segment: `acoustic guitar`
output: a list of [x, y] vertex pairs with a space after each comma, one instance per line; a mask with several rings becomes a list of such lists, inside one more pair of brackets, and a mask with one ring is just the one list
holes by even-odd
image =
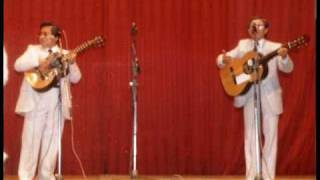
[[[242, 58], [237, 59], [233, 59], [224, 67], [220, 71], [220, 78], [224, 89], [227, 94], [231, 96], [236, 96], [245, 94], [249, 90], [252, 85], [257, 79], [263, 80], [267, 76], [268, 72], [268, 62], [274, 57], [278, 55], [278, 51], [280, 48], [275, 50], [263, 56], [263, 55], [254, 51], [250, 51], [245, 54]], [[285, 47], [289, 51], [295, 48], [299, 48], [305, 46], [309, 41], [309, 37], [306, 35], [302, 35], [296, 39], [280, 47]], [[255, 72], [253, 67], [257, 67], [257, 75]]]
[[63, 77], [66, 75], [65, 71], [68, 64], [72, 63], [71, 58], [74, 54], [78, 54], [89, 48], [94, 47], [102, 47], [105, 41], [103, 37], [102, 36], [98, 36], [90, 40], [89, 40], [76, 47], [76, 48], [70, 51], [67, 54], [55, 53], [50, 54], [46, 59], [51, 61], [51, 62], [48, 68], [44, 70], [40, 70], [39, 68], [36, 68], [30, 71], [24, 73], [24, 76], [27, 81], [32, 87], [34, 89], [41, 92], [49, 89], [54, 85]]

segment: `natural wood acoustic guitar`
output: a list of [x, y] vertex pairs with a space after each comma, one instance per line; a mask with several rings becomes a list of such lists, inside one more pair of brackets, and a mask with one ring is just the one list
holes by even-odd
[[[236, 96], [244, 94], [249, 90], [252, 85], [257, 79], [262, 80], [267, 76], [268, 72], [268, 62], [274, 57], [278, 55], [278, 49], [277, 49], [263, 56], [259, 53], [252, 51], [247, 52], [242, 58], [237, 59], [233, 59], [224, 67], [220, 71], [220, 78], [224, 89], [227, 94], [231, 96]], [[295, 48], [299, 48], [305, 46], [309, 41], [309, 37], [306, 35], [302, 35], [296, 39], [281, 46], [287, 48], [289, 51]], [[256, 66], [258, 77], [254, 71], [254, 70]]]

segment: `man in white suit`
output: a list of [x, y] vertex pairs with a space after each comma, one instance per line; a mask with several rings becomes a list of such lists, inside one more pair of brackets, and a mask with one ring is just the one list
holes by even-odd
[[8, 66], [7, 68], [8, 60], [6, 50], [4, 46], [3, 47], [3, 85], [5, 86], [8, 80]]
[[[5, 86], [8, 80], [8, 68], [7, 63], [8, 65], [8, 60], [6, 50], [4, 46], [3, 47], [3, 86]], [[5, 163], [5, 162], [8, 157], [8, 156], [4, 151], [3, 154], [3, 163]]]
[[[268, 179], [273, 180], [275, 177], [276, 162], [277, 146], [277, 136], [279, 115], [283, 112], [282, 92], [278, 77], [278, 69], [283, 72], [290, 73], [293, 69], [293, 63], [289, 56], [287, 55], [288, 49], [281, 47], [281, 43], [272, 42], [266, 39], [269, 28], [269, 24], [266, 19], [259, 17], [254, 17], [249, 24], [248, 32], [251, 38], [240, 40], [235, 48], [227, 52], [224, 52], [217, 57], [217, 64], [219, 68], [223, 68], [227, 64], [235, 58], [241, 58], [246, 53], [253, 50], [265, 55], [277, 49], [279, 56], [275, 57], [268, 62], [268, 69], [269, 71], [265, 79], [260, 82], [261, 92], [261, 104], [262, 130], [265, 140], [262, 150], [262, 177], [264, 180]], [[245, 133], [244, 137], [245, 145], [246, 175], [247, 180], [252, 180], [257, 176], [255, 141], [255, 128], [254, 105], [254, 89], [252, 85], [246, 94], [235, 97], [234, 102], [235, 107], [243, 107], [244, 117], [244, 129]]]
[[[33, 89], [24, 77], [21, 87], [20, 92], [15, 111], [24, 117], [24, 123], [22, 135], [22, 142], [18, 174], [20, 180], [30, 180], [34, 178], [37, 166], [37, 162], [39, 162], [38, 169], [38, 178], [41, 180], [55, 180], [54, 173], [56, 164], [58, 149], [58, 121], [62, 120], [62, 128], [63, 130], [64, 119], [71, 119], [71, 115], [69, 111], [71, 107], [71, 97], [69, 83], [77, 83], [81, 78], [81, 73], [75, 61], [76, 54], [72, 54], [71, 58], [73, 63], [69, 65], [69, 73], [64, 77], [59, 80], [57, 84], [44, 92], [39, 92]], [[47, 58], [50, 53], [58, 53], [62, 51], [63, 55], [68, 52], [65, 50], [61, 50], [58, 44], [61, 34], [59, 27], [49, 22], [45, 22], [40, 25], [39, 45], [29, 45], [27, 49], [16, 61], [14, 67], [17, 72], [25, 72], [37, 68], [40, 70], [44, 70], [48, 68], [55, 58]]]

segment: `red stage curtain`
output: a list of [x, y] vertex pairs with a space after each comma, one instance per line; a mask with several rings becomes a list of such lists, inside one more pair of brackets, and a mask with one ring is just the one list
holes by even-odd
[[[310, 46], [290, 54], [295, 64], [294, 72], [289, 75], [280, 73], [284, 96], [284, 111], [279, 124], [279, 142], [277, 168], [277, 173], [281, 175], [296, 174], [315, 174], [315, 0], [284, 0], [280, 1], [232, 0], [217, 1], [205, 0], [88, 0], [65, 1], [61, 0], [51, 1], [36, 0], [30, 1], [4, 0], [4, 42], [8, 52], [10, 73], [4, 96], [4, 146], [10, 157], [5, 171], [10, 174], [17, 174], [20, 149], [20, 141], [23, 118], [13, 113], [23, 75], [13, 71], [13, 62], [26, 48], [29, 43], [36, 43], [40, 23], [44, 20], [52, 20], [62, 27], [67, 35], [68, 47], [73, 48], [98, 34], [106, 37], [106, 47], [87, 51], [77, 59], [83, 75], [81, 82], [73, 87], [74, 135], [75, 147], [81, 158], [87, 174], [128, 174], [130, 161], [132, 122], [131, 95], [129, 84], [131, 77], [131, 41], [130, 32], [131, 24], [134, 20], [138, 25], [137, 51], [142, 72], [139, 78], [138, 103], [138, 169], [140, 174], [187, 174], [226, 175], [245, 174], [243, 126], [242, 111], [233, 107], [233, 100], [225, 94], [220, 82], [215, 59], [222, 50], [234, 48], [239, 39], [247, 37], [247, 23], [251, 16], [258, 15], [265, 17], [271, 22], [269, 38], [274, 41], [285, 42], [292, 40], [304, 33], [308, 34], [311, 38]], [[63, 173], [68, 174], [81, 174], [80, 169], [71, 149], [71, 124], [68, 120], [65, 126], [63, 141]]]

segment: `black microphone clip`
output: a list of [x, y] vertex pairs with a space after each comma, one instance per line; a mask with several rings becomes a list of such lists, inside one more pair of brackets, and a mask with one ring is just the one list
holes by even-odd
[[139, 64], [138, 58], [135, 58], [134, 65], [134, 72], [138, 74], [140, 74], [141, 70]]
[[137, 30], [137, 26], [135, 22], [132, 23], [131, 33], [133, 36], [137, 34], [138, 28]]

